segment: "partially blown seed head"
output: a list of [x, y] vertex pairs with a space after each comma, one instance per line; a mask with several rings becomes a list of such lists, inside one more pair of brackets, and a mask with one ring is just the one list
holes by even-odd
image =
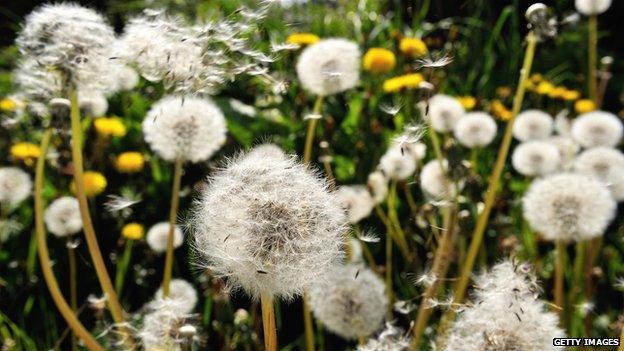
[[316, 95], [323, 96], [336, 94], [355, 87], [359, 82], [360, 60], [361, 53], [359, 48], [356, 43], [341, 38], [323, 39], [322, 40], [304, 49], [299, 58], [296, 67], [298, 77], [303, 87]]
[[564, 332], [558, 326], [559, 321], [555, 314], [547, 311], [545, 303], [538, 299], [540, 288], [528, 265], [524, 264], [517, 265], [507, 260], [494, 266], [490, 272], [485, 272], [476, 278], [474, 294], [472, 304], [463, 310], [454, 324], [450, 331], [445, 350], [450, 351], [462, 350], [469, 351], [530, 351], [561, 350], [562, 348], [552, 346], [552, 339], [558, 337], [565, 337]]
[[219, 108], [209, 99], [196, 97], [166, 96], [154, 104], [143, 121], [143, 130], [145, 138], [155, 152], [164, 159], [168, 161], [174, 161], [178, 159], [195, 163], [207, 160], [223, 145], [226, 139], [226, 123], [223, 115]]
[[46, 209], [44, 215], [44, 219], [47, 228], [50, 232], [58, 237], [63, 237], [81, 232], [83, 225], [79, 209], [79, 204], [77, 198], [66, 196], [54, 200]]
[[354, 264], [350, 264], [343, 266], [336, 266], [330, 274], [326, 282], [312, 287], [309, 292], [310, 304], [315, 317], [331, 331], [347, 339], [355, 339], [373, 334], [382, 327], [388, 303], [383, 282], [375, 273], [366, 267]]
[[192, 312], [196, 305], [198, 300], [197, 292], [192, 284], [182, 279], [172, 279], [170, 282], [169, 291], [169, 295], [166, 297], [163, 296], [163, 288], [159, 288], [155, 294], [154, 299], [156, 303], [160, 303], [166, 299], [171, 300], [169, 303], [171, 308], [176, 310], [181, 314], [187, 314]]
[[196, 203], [191, 226], [194, 233], [195, 247], [207, 266], [219, 275], [228, 277], [230, 285], [241, 288], [255, 298], [264, 293], [290, 299], [324, 277], [329, 269], [341, 259], [343, 239], [347, 220], [336, 196], [328, 191], [328, 186], [325, 180], [292, 157], [288, 156], [276, 148], [260, 146], [233, 159], [211, 177], [205, 190]]
[[523, 215], [533, 229], [540, 233], [545, 239], [553, 241], [560, 240], [565, 242], [588, 240], [602, 235], [608, 225], [615, 216], [616, 204], [607, 188], [600, 182], [588, 176], [569, 173], [562, 173], [534, 180], [523, 199]]

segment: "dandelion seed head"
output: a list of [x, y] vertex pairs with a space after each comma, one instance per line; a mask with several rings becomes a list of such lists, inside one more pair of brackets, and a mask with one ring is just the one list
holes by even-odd
[[405, 351], [410, 350], [410, 341], [407, 333], [387, 322], [384, 330], [380, 332], [376, 338], [371, 338], [364, 344], [358, 346], [357, 351]]
[[16, 206], [22, 202], [32, 194], [32, 181], [29, 174], [16, 167], [0, 167], [0, 204], [12, 206]]
[[603, 111], [593, 111], [581, 115], [573, 122], [571, 134], [575, 141], [579, 143], [582, 147], [588, 148], [600, 146], [612, 147], [618, 144], [622, 139], [624, 131], [622, 123], [617, 116], [611, 113]]
[[296, 69], [299, 80], [304, 88], [319, 96], [325, 96], [339, 93], [350, 89], [356, 86], [359, 82], [360, 61], [361, 53], [359, 48], [356, 43], [340, 38], [333, 38], [322, 40], [305, 48], [302, 52], [297, 62]]
[[460, 118], [454, 128], [454, 134], [460, 144], [469, 148], [482, 147], [491, 143], [496, 135], [497, 129], [496, 121], [488, 114], [483, 112], [471, 112], [473, 113], [468, 113], [462, 118]]
[[561, 163], [560, 154], [556, 146], [546, 141], [536, 140], [531, 140], [519, 144], [514, 150], [512, 156], [512, 164], [515, 170], [519, 173], [526, 176], [540, 176], [552, 173], [558, 170]]
[[78, 94], [78, 101], [82, 114], [92, 117], [99, 117], [104, 116], [108, 109], [108, 101], [106, 97], [103, 93], [96, 91], [89, 91], [79, 90], [77, 96]]
[[227, 130], [224, 116], [218, 107], [210, 100], [206, 98], [173, 96], [166, 96], [154, 104], [143, 121], [143, 130], [145, 139], [153, 150], [166, 161], [174, 161], [178, 158], [195, 163], [208, 159], [225, 144]]
[[388, 178], [398, 180], [403, 180], [413, 175], [417, 167], [416, 161], [412, 154], [408, 152], [399, 145], [395, 144], [390, 146], [384, 155], [380, 159], [378, 167], [381, 172]]
[[[148, 231], [146, 236], [146, 240], [148, 245], [154, 252], [159, 253], [163, 253], [166, 251], [167, 247], [169, 230], [170, 226], [168, 222], [161, 222], [152, 226]], [[183, 244], [184, 238], [183, 232], [178, 225], [175, 225], [173, 235], [173, 245], [174, 249], [179, 247]]]
[[552, 339], [565, 336], [564, 331], [558, 327], [559, 322], [557, 316], [553, 312], [548, 312], [544, 302], [535, 298], [539, 288], [532, 272], [523, 272], [515, 266], [513, 262], [505, 261], [494, 266], [491, 271], [482, 273], [476, 280], [477, 289], [473, 292], [473, 304], [465, 308], [449, 331], [449, 336], [444, 350], [451, 351], [459, 350], [474, 351], [529, 351], [562, 350], [562, 348], [552, 346]]
[[37, 63], [36, 69], [40, 71], [55, 71], [55, 74], [61, 74], [77, 87], [86, 90], [109, 90], [114, 78], [109, 74], [113, 64], [106, 56], [114, 41], [114, 31], [101, 15], [95, 11], [73, 3], [43, 4], [27, 16], [23, 27], [16, 40], [16, 44], [20, 52], [26, 59]]
[[[442, 160], [442, 165], [438, 159], [434, 159], [425, 164], [422, 169], [420, 175], [420, 182], [421, 188], [426, 195], [434, 199], [450, 199], [455, 195], [456, 191], [452, 181], [446, 177], [446, 173], [448, 170], [448, 160]], [[457, 187], [461, 187], [460, 183]]]
[[359, 185], [343, 186], [338, 187], [335, 193], [347, 215], [350, 223], [357, 223], [361, 220], [369, 216], [375, 204], [371, 195], [366, 186]]
[[157, 304], [162, 302], [162, 300], [169, 300], [170, 308], [178, 310], [176, 312], [183, 315], [186, 314], [191, 313], [197, 304], [198, 300], [197, 292], [192, 284], [182, 279], [171, 279], [169, 287], [169, 295], [164, 298], [162, 287], [158, 289], [154, 296], [154, 300]]
[[575, 0], [575, 4], [577, 11], [584, 15], [588, 16], [601, 14], [608, 10], [611, 5], [612, 0]]
[[456, 98], [442, 94], [436, 94], [428, 100], [428, 113], [426, 113], [427, 106], [421, 103], [420, 105], [426, 120], [430, 122], [432, 127], [435, 131], [444, 133], [452, 131], [455, 126], [458, 122], [465, 114], [465, 109]]
[[273, 146], [254, 149], [231, 160], [211, 177], [206, 188], [196, 203], [191, 226], [194, 233], [194, 245], [205, 265], [210, 266], [217, 275], [227, 277], [230, 286], [243, 289], [255, 299], [265, 292], [280, 298], [292, 298], [325, 276], [329, 269], [341, 259], [347, 220], [337, 197], [329, 192], [326, 180], [317, 173], [297, 161], [296, 157], [286, 155]]
[[148, 305], [148, 310], [143, 317], [141, 325], [137, 332], [137, 338], [141, 343], [144, 350], [178, 350], [186, 336], [180, 329], [189, 325], [190, 315], [181, 312], [177, 303], [171, 299], [152, 300]]
[[385, 199], [388, 193], [388, 180], [386, 176], [380, 171], [376, 171], [369, 174], [367, 181], [367, 186], [371, 194], [374, 204], [378, 204], [382, 203]]
[[350, 247], [349, 256], [349, 262], [354, 263], [363, 263], [363, 254], [362, 243], [356, 238], [350, 238], [349, 241], [349, 249]]
[[344, 266], [336, 266], [329, 275], [326, 283], [314, 285], [309, 291], [310, 305], [314, 315], [329, 330], [346, 339], [356, 339], [360, 337], [367, 337], [382, 328], [388, 302], [383, 281], [371, 270], [363, 266], [352, 264], [348, 264]]
[[607, 186], [615, 200], [620, 201], [624, 201], [624, 154], [617, 149], [605, 147], [596, 147], [585, 151], [578, 155], [574, 162], [574, 170], [579, 173], [591, 176], [602, 182]]
[[81, 231], [83, 225], [79, 209], [79, 204], [77, 198], [66, 196], [54, 200], [46, 209], [44, 213], [44, 220], [48, 231], [58, 237], [65, 237], [69, 235], [75, 234]]
[[585, 175], [566, 173], [561, 173], [534, 180], [523, 198], [523, 215], [533, 229], [538, 232], [547, 240], [578, 241], [588, 240], [600, 236], [614, 217], [616, 204], [608, 189], [598, 181]]
[[545, 112], [538, 110], [527, 110], [517, 115], [513, 128], [513, 134], [516, 139], [520, 141], [537, 140], [545, 139], [551, 135], [554, 127], [554, 122], [552, 116]]

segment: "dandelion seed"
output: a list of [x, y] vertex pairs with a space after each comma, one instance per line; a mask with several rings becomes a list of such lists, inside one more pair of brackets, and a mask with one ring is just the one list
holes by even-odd
[[410, 313], [415, 309], [415, 305], [412, 303], [408, 301], [399, 300], [394, 303], [393, 308], [395, 312], [406, 315]]
[[109, 212], [112, 213], [118, 212], [129, 208], [141, 202], [143, 200], [140, 198], [133, 199], [118, 195], [107, 195], [107, 200], [104, 204], [105, 209]]
[[394, 104], [383, 103], [379, 105], [380, 110], [385, 113], [392, 116], [396, 115], [400, 111], [403, 106], [403, 104], [402, 103]]
[[386, 327], [376, 338], [370, 339], [364, 344], [358, 346], [357, 351], [406, 351], [410, 349], [410, 341], [407, 333], [387, 322], [386, 323]]
[[362, 232], [359, 232], [357, 238], [362, 241], [365, 242], [376, 243], [380, 241], [380, 239], [378, 235], [371, 231], [366, 231]]
[[421, 59], [416, 60], [416, 69], [429, 68], [438, 68], [446, 66], [450, 64], [454, 60], [451, 56], [444, 54], [437, 58], [433, 57], [428, 57]]

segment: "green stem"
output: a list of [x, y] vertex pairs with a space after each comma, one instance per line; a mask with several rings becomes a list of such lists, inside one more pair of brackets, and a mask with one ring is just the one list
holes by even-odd
[[[498, 152], [497, 159], [490, 177], [483, 210], [479, 216], [474, 230], [468, 252], [460, 273], [455, 289], [454, 298], [454, 303], [460, 303], [463, 301], [474, 264], [483, 240], [484, 235], [499, 185], [501, 177], [509, 151], [512, 139], [512, 135], [513, 125], [516, 117], [520, 111], [526, 90], [526, 83], [530, 73], [536, 48], [536, 36], [532, 31], [527, 34], [527, 46], [520, 77], [514, 100], [512, 111], [512, 116], [507, 125], [503, 139]], [[453, 309], [449, 309], [445, 314], [441, 324], [443, 332], [455, 318], [456, 313]]]
[[392, 315], [393, 293], [393, 279], [392, 275], [393, 267], [393, 250], [392, 237], [389, 235], [386, 236], [385, 253], [386, 257], [385, 278], [386, 292], [389, 304], [387, 313], [390, 321]]
[[589, 96], [591, 100], [598, 104], [597, 97], [597, 45], [598, 41], [597, 28], [597, 15], [590, 15], [588, 22], [588, 29], [589, 33], [588, 38], [588, 86]]
[[174, 235], [179, 204], [179, 196], [183, 165], [183, 160], [179, 158], [175, 162], [174, 178], [173, 180], [171, 202], [169, 221], [169, 228], [167, 246], [165, 263], [162, 286], [163, 292], [163, 296], [165, 297], [169, 296], [170, 290], [170, 283], [172, 275], [172, 271], [174, 258]]
[[557, 308], [557, 312], [559, 315], [561, 323], [564, 324], [565, 307], [564, 288], [564, 269], [565, 263], [564, 259], [565, 253], [565, 244], [558, 239], [555, 244], [556, 247], [555, 258], [554, 291], [554, 303]]
[[83, 176], [84, 172], [82, 153], [82, 129], [80, 118], [79, 108], [76, 90], [72, 87], [69, 91], [70, 103], [70, 112], [72, 136], [72, 159], [74, 171], [74, 180], [79, 207], [86, 241], [100, 285], [106, 297], [110, 311], [116, 324], [124, 324], [123, 310], [120, 304], [107, 271], [97, 240], [97, 238], [89, 211], [89, 207], [85, 189], [85, 185]]
[[304, 292], [302, 301], [303, 305], [304, 322], [305, 338], [306, 351], [314, 351], [315, 349], [314, 334], [314, 330], [311, 312], [310, 306], [309, 305], [307, 293]]
[[41, 154], [37, 161], [34, 187], [35, 217], [35, 229], [37, 241], [37, 248], [43, 276], [51, 296], [59, 311], [77, 337], [81, 339], [89, 350], [94, 351], [104, 351], [104, 349], [86, 329], [79, 320], [63, 296], [53, 271], [46, 239], [46, 235], [43, 218], [44, 207], [43, 200], [43, 186], [45, 162], [45, 156], [47, 152], [51, 135], [51, 129], [47, 129], [44, 133], [40, 146]]
[[261, 293], [261, 304], [263, 324], [264, 337], [265, 351], [277, 351], [277, 337], [275, 321], [274, 302], [273, 295], [266, 293]]
[[321, 115], [321, 113], [323, 98], [322, 96], [318, 96], [316, 100], [314, 105], [312, 114], [316, 116], [309, 119], [305, 142], [303, 158], [303, 163], [306, 164], [310, 163], [311, 157], [312, 157], [313, 145], [316, 129], [319, 119], [316, 115]]
[[[77, 311], [77, 296], [76, 273], [76, 263], [75, 248], [69, 246], [72, 245], [68, 242], [67, 250], [68, 252], [69, 274], [70, 288], [70, 305], [73, 312], [76, 313]], [[78, 351], [76, 334], [72, 332], [71, 345], [72, 351]]]
[[117, 266], [115, 281], [115, 289], [117, 294], [121, 295], [123, 288], [124, 283], [131, 257], [132, 253], [133, 244], [134, 240], [127, 240], [125, 246], [124, 251], [122, 257]]

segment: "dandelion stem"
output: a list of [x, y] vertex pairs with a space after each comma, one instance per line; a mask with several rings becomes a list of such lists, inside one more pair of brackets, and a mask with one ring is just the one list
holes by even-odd
[[387, 199], [388, 211], [388, 216], [390, 223], [394, 228], [395, 240], [400, 248], [403, 254], [407, 260], [411, 260], [408, 243], [407, 243], [405, 234], [401, 226], [399, 218], [397, 212], [397, 201], [396, 203], [397, 196], [396, 185], [396, 181], [392, 181], [390, 188], [389, 194]]
[[[526, 89], [526, 83], [530, 73], [536, 48], [536, 36], [531, 30], [526, 36], [527, 46], [519, 81], [513, 104], [512, 115], [506, 127], [505, 133], [500, 146], [495, 164], [489, 179], [489, 185], [486, 191], [486, 196], [483, 209], [477, 220], [467, 255], [462, 267], [458, 281], [455, 287], [454, 302], [459, 304], [463, 301], [474, 264], [483, 240], [484, 233], [488, 223], [489, 218], [498, 188], [505, 163], [511, 145], [513, 125], [516, 117], [521, 109]], [[455, 319], [456, 312], [450, 308], [445, 314], [441, 326], [441, 330], [445, 330], [448, 325]]]
[[124, 251], [122, 257], [117, 266], [115, 281], [115, 287], [116, 293], [120, 295], [122, 291], [126, 275], [132, 252], [133, 244], [133, 240], [127, 240], [125, 246]]
[[261, 304], [263, 324], [264, 337], [265, 351], [277, 351], [277, 337], [275, 321], [274, 302], [273, 295], [266, 293], [261, 293]]
[[303, 302], [302, 300], [303, 305], [304, 323], [305, 337], [306, 351], [315, 351], [314, 335], [313, 324], [311, 312], [309, 304], [308, 299], [307, 293], [304, 293], [303, 296]]
[[588, 22], [588, 88], [589, 96], [591, 100], [598, 104], [597, 97], [597, 44], [598, 40], [597, 29], [597, 15], [590, 15]]
[[303, 158], [303, 164], [309, 164], [312, 156], [313, 143], [317, 125], [319, 118], [316, 116], [321, 114], [323, 98], [322, 96], [318, 96], [316, 100], [314, 105], [312, 115], [316, 115], [309, 119], [308, 124], [306, 135], [304, 151]]
[[560, 240], [556, 240], [555, 246], [556, 246], [555, 260], [554, 291], [554, 302], [558, 309], [558, 312], [561, 322], [564, 323], [564, 313], [565, 309], [564, 294], [564, 263], [565, 244]]
[[[80, 120], [80, 114], [76, 89], [71, 86], [69, 90], [70, 106], [70, 112], [72, 136], [72, 157], [76, 195], [79, 203], [79, 207], [84, 230], [85, 237], [90, 255], [93, 261], [96, 273], [102, 289], [105, 294], [111, 314], [115, 322], [119, 324], [124, 322], [123, 310], [116, 294], [109, 276], [98, 244], [96, 235], [89, 211], [89, 206], [85, 190], [85, 185], [83, 175], [84, 171], [82, 153], [82, 126]], [[132, 344], [131, 339], [128, 343]]]
[[45, 160], [45, 156], [48, 148], [51, 135], [51, 129], [47, 129], [44, 133], [40, 146], [41, 155], [37, 160], [34, 189], [35, 213], [35, 229], [37, 241], [37, 248], [43, 276], [53, 300], [61, 314], [77, 337], [83, 340], [86, 347], [92, 351], [104, 351], [104, 349], [84, 327], [70, 307], [62, 294], [57, 281], [52, 270], [52, 264], [50, 260], [43, 220], [43, 187]]
[[388, 308], [388, 317], [391, 321], [392, 310], [393, 294], [393, 280], [392, 276], [393, 272], [393, 243], [392, 245], [393, 240], [391, 235], [387, 235], [386, 237], [385, 252], [386, 256], [385, 279], [386, 291], [389, 303]]
[[183, 160], [179, 158], [175, 160], [174, 178], [173, 180], [170, 213], [169, 218], [169, 228], [165, 263], [162, 287], [163, 291], [163, 296], [166, 297], [169, 295], [169, 287], [172, 275], [172, 271], [174, 258], [173, 255], [174, 247], [174, 234], [179, 204], [179, 193], [181, 184], [181, 180], [183, 164]]
[[[73, 312], [76, 313], [77, 309], [77, 297], [76, 274], [76, 263], [75, 248], [68, 242], [67, 248], [68, 254], [69, 271], [70, 289], [70, 305]], [[76, 334], [72, 331], [71, 341], [71, 345], [72, 351], [78, 350], [77, 343]]]

